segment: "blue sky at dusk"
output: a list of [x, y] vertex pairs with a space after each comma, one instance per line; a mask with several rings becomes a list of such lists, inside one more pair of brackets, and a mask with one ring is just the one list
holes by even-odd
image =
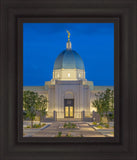
[[72, 45], [72, 49], [76, 51], [82, 58], [84, 62], [86, 75], [86, 79], [94, 82], [94, 85], [99, 86], [114, 86], [114, 23], [24, 23], [23, 26], [23, 86], [43, 86], [46, 81], [50, 81], [52, 78], [52, 74], [55, 61], [57, 57], [66, 47], [67, 38], [67, 34], [66, 30], [69, 30], [71, 34], [70, 38]]

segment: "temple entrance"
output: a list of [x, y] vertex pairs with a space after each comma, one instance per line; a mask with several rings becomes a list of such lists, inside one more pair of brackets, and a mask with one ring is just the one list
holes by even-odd
[[74, 118], [74, 99], [64, 99], [64, 118]]

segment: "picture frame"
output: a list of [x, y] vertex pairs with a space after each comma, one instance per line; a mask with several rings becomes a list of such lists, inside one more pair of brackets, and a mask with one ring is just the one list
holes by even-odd
[[[22, 160], [37, 159], [41, 160], [46, 158], [49, 159], [103, 159], [131, 159], [136, 160], [136, 116], [136, 58], [136, 0], [123, 0], [119, 2], [118, 0], [110, 0], [109, 2], [97, 1], [68, 1], [42, 1], [32, 0], [25, 2], [18, 0], [6, 1], [2, 1], [1, 20], [2, 23], [1, 28], [1, 78], [1, 101], [0, 114], [1, 112], [0, 121], [1, 126], [0, 133], [0, 157], [2, 160], [7, 159], [7, 160], [16, 159]], [[115, 44], [114, 48], [118, 52], [115, 57], [115, 84], [114, 88], [116, 97], [115, 104], [117, 106], [115, 111], [116, 115], [115, 124], [115, 137], [113, 138], [107, 137], [102, 139], [98, 138], [83, 138], [79, 139], [75, 138], [60, 138], [56, 140], [51, 138], [46, 139], [40, 138], [29, 138], [31, 137], [22, 138], [21, 116], [21, 111], [19, 106], [22, 106], [23, 77], [22, 70], [23, 65], [22, 56], [22, 46], [23, 42], [22, 35], [22, 22], [29, 22], [35, 21], [40, 22], [45, 21], [48, 22], [82, 22], [111, 21], [115, 21], [115, 34]]]
[[115, 113], [114, 113], [116, 116], [114, 124], [114, 137], [107, 137], [103, 138], [99, 137], [76, 137], [62, 137], [58, 138], [48, 137], [23, 137], [23, 115], [22, 111], [23, 105], [22, 107], [23, 87], [22, 89], [23, 83], [23, 40], [23, 24], [26, 23], [53, 23], [51, 22], [58, 23], [68, 23], [66, 22], [75, 23], [82, 23], [80, 22], [87, 23], [96, 23], [94, 22], [101, 23], [114, 23], [114, 39], [115, 51], [114, 58], [118, 65], [119, 62], [119, 51], [118, 47], [119, 41], [118, 37], [119, 33], [119, 18], [99, 18], [95, 20], [94, 18], [80, 18], [80, 20], [77, 18], [66, 18], [68, 19], [62, 18], [63, 19], [57, 18], [48, 18], [48, 20], [44, 18], [38, 19], [40, 18], [19, 18], [17, 22], [18, 32], [18, 39], [17, 37], [18, 44], [18, 53], [21, 53], [18, 57], [18, 78], [21, 83], [19, 84], [18, 89], [19, 100], [18, 101], [20, 104], [17, 109], [18, 113], [17, 112], [18, 118], [18, 141], [23, 143], [28, 142], [34, 142], [41, 143], [39, 142], [50, 143], [64, 143], [62, 142], [69, 143], [84, 143], [82, 142], [91, 143], [96, 142], [113, 143], [117, 143], [119, 142], [120, 130], [119, 117], [116, 115], [119, 115], [119, 91], [120, 93], [119, 84], [119, 77], [118, 72], [119, 74], [119, 69], [116, 64], [115, 67], [115, 88], [114, 86], [115, 94]]

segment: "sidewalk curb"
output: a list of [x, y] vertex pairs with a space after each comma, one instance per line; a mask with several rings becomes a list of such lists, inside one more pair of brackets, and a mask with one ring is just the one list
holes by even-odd
[[50, 126], [50, 124], [46, 125], [43, 127], [39, 129], [42, 130]]
[[[114, 137], [114, 135], [112, 134], [103, 134], [103, 131], [98, 131], [99, 130], [102, 130], [99, 128], [93, 126], [94, 130], [95, 130], [101, 133], [102, 134], [107, 137]], [[103, 130], [103, 127], [102, 129]], [[111, 136], [111, 135], [112, 135], [113, 136]]]

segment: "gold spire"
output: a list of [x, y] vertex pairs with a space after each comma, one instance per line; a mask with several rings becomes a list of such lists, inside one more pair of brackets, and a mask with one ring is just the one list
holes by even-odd
[[70, 35], [71, 35], [69, 31], [67, 30], [66, 30], [68, 34], [68, 41], [70, 41]]

